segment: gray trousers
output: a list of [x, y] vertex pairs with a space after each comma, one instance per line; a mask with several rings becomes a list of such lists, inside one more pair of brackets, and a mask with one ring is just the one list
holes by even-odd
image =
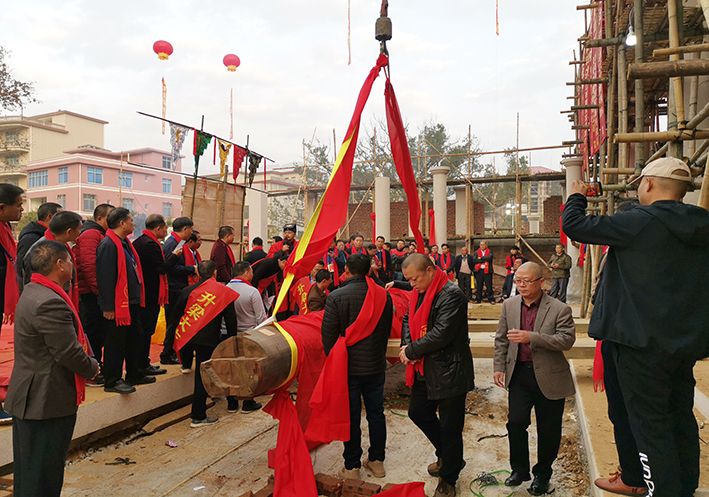
[[472, 301], [471, 278], [472, 274], [467, 274], [459, 272], [457, 276], [459, 288], [463, 291], [468, 301]]
[[556, 298], [562, 302], [566, 302], [568, 282], [569, 282], [569, 278], [553, 278], [552, 283], [551, 289], [549, 295], [554, 298]]

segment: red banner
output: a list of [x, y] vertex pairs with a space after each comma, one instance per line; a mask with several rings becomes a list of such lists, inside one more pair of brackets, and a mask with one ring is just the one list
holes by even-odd
[[[601, 84], [587, 84], [581, 86], [580, 105], [585, 106], [598, 106], [598, 108], [583, 110], [579, 111], [580, 124], [590, 128], [581, 131], [580, 136], [584, 141], [583, 148], [584, 162], [587, 166], [588, 156], [598, 152], [601, 144], [606, 140], [607, 136], [604, 93], [607, 85]], [[584, 63], [581, 68], [580, 79], [585, 80], [603, 78], [603, 63], [606, 49], [599, 47], [597, 48], [588, 48], [583, 51], [583, 57]], [[590, 9], [591, 17], [589, 32], [589, 39], [603, 39], [604, 22], [603, 17], [603, 3], [601, 2], [596, 9]]]
[[186, 344], [207, 324], [221, 313], [225, 308], [239, 297], [238, 293], [210, 278], [201, 285], [193, 290], [188, 299], [184, 314], [180, 320], [175, 333], [174, 350], [178, 352]]

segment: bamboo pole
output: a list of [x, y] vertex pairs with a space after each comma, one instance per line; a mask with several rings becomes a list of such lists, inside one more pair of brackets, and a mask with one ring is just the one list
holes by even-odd
[[[469, 185], [466, 185], [465, 189], [466, 201], [466, 238], [465, 245], [469, 252], [471, 252], [470, 242], [473, 231], [474, 215], [474, 210], [473, 212], [474, 205], [472, 199], [472, 191]], [[469, 125], [468, 140], [468, 179], [472, 179], [472, 145], [471, 141], [472, 137], [471, 130], [471, 125]]]
[[608, 78], [594, 78], [590, 79], [583, 79], [578, 81], [572, 82], [567, 82], [566, 85], [569, 86], [577, 86], [595, 84], [603, 84], [608, 83]]
[[682, 46], [666, 48], [654, 49], [653, 52], [653, 57], [667, 56], [675, 54], [694, 53], [698, 53], [702, 52], [709, 51], [709, 43], [701, 43], [703, 44], [698, 44]]
[[[698, 104], [698, 76], [693, 76], [690, 80], [690, 93], [689, 112], [688, 116], [690, 120], [696, 116]], [[688, 148], [688, 154], [693, 155], [696, 149], [696, 141], [689, 141]]]
[[628, 71], [628, 78], [633, 79], [640, 80], [652, 78], [671, 78], [687, 76], [704, 75], [709, 75], [709, 59], [689, 59], [687, 60], [674, 60], [658, 62], [637, 62], [629, 66]]
[[[685, 126], [684, 99], [683, 94], [683, 80], [679, 77], [671, 78], [671, 84], [673, 89], [674, 101], [674, 108], [677, 118], [676, 129], [683, 129]], [[680, 21], [677, 15], [677, 4], [676, 0], [667, 0], [667, 6], [668, 12], [669, 36], [670, 48], [676, 48], [680, 46]], [[669, 60], [679, 62], [681, 58], [680, 54], [671, 54]]]
[[[594, 39], [580, 38], [578, 39], [584, 43], [585, 48], [594, 48], [625, 44], [626, 39], [626, 35], [622, 34], [613, 38]], [[643, 37], [645, 42], [657, 42], [668, 41], [669, 33], [666, 31], [652, 34], [647, 34]], [[709, 29], [701, 27], [696, 29], [685, 30], [684, 34], [685, 38], [701, 37], [709, 34]], [[636, 28], [635, 26], [637, 36], [637, 25]]]
[[709, 209], [709, 167], [705, 166], [704, 173], [701, 186], [699, 199], [698, 206], [705, 209]]
[[586, 318], [587, 314], [588, 296], [588, 284], [590, 277], [591, 262], [589, 257], [590, 253], [590, 245], [586, 245], [586, 251], [584, 255], [584, 267], [582, 293], [581, 318]]
[[[685, 129], [663, 132], [652, 132], [615, 134], [615, 143], [637, 143], [663, 141], [681, 141], [701, 139], [705, 139], [709, 138], [709, 130], [704, 130]], [[636, 167], [638, 162], [636, 158]], [[644, 164], [644, 160], [641, 164]]]
[[522, 194], [520, 176], [519, 149], [519, 112], [517, 112], [517, 131], [516, 146], [517, 150], [516, 157], [516, 170], [515, 174], [516, 178], [515, 182], [516, 190], [516, 205], [517, 209], [516, 216], [516, 245], [519, 246], [520, 234], [522, 227], [521, 207], [522, 199]]
[[[633, 9], [634, 15], [634, 22], [636, 39], [635, 54], [635, 64], [642, 64], [644, 61], [644, 34], [643, 29], [644, 7], [644, 0], [634, 0], [634, 5]], [[644, 81], [641, 79], [635, 79], [635, 132], [640, 133], [644, 131], [644, 118], [645, 114], [644, 105]], [[639, 175], [644, 164], [644, 144], [640, 143], [635, 143], [635, 171]], [[615, 140], [619, 139], [617, 134]], [[629, 66], [628, 72], [631, 71]]]
[[[619, 105], [618, 112], [618, 133], [627, 133], [628, 119], [628, 93], [626, 73], [626, 49], [624, 44], [619, 47], [617, 60], [618, 96]], [[627, 144], [621, 143], [618, 149], [618, 162], [617, 164], [619, 168], [626, 168], [628, 164], [628, 149]]]
[[709, 140], [705, 140], [695, 151], [691, 157], [689, 161], [690, 164], [695, 163], [696, 163], [699, 158], [709, 147]]
[[629, 175], [633, 174], [635, 170], [632, 168], [605, 168], [603, 173], [610, 175]]

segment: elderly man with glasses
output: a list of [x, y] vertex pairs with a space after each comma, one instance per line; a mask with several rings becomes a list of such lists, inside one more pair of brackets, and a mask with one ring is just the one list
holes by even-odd
[[519, 294], [504, 301], [495, 341], [494, 360], [494, 381], [496, 385], [509, 390], [508, 434], [510, 453], [511, 476], [504, 483], [509, 486], [516, 486], [531, 479], [527, 430], [530, 424], [531, 408], [535, 409], [538, 438], [538, 462], [532, 469], [534, 480], [528, 491], [533, 495], [542, 495], [551, 491], [549, 483], [552, 473], [552, 464], [557, 457], [561, 439], [562, 423], [565, 398], [575, 394], [571, 371], [562, 351], [571, 349], [575, 341], [575, 326], [570, 307], [543, 292], [542, 268], [537, 263], [527, 262], [518, 269], [514, 278]]

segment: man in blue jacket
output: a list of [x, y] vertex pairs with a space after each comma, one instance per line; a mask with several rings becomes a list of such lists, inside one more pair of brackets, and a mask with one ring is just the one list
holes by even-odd
[[612, 355], [636, 442], [648, 492], [653, 497], [688, 497], [693, 495], [699, 480], [699, 441], [697, 424], [693, 412], [694, 387], [693, 366], [697, 360], [709, 356], [709, 305], [709, 286], [705, 283], [709, 277], [709, 211], [681, 203], [691, 180], [691, 171], [684, 162], [673, 158], [661, 158], [647, 165], [639, 178], [638, 195], [641, 206], [612, 216], [586, 216], [586, 186], [580, 181], [573, 182], [562, 216], [562, 228], [569, 238], [584, 243], [610, 246], [604, 270], [604, 281], [597, 293], [589, 330], [590, 337], [609, 342], [613, 348]]

